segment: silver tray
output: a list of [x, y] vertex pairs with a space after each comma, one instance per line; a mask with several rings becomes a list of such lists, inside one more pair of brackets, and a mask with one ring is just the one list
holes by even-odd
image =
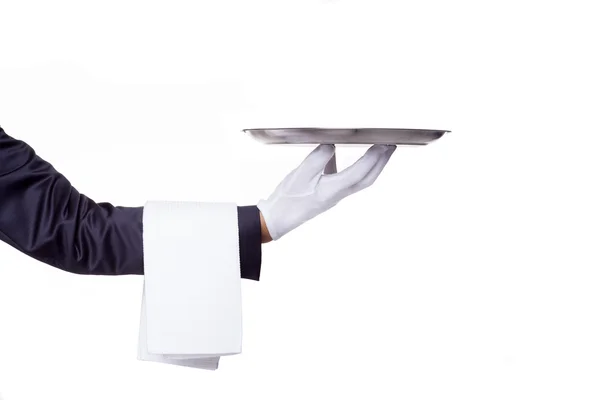
[[266, 144], [384, 144], [407, 145], [413, 146], [420, 145], [426, 145], [440, 138], [446, 133], [451, 131], [443, 130], [414, 129], [372, 128], [357, 128], [353, 129], [341, 128], [269, 128], [265, 129], [244, 129], [243, 131], [250, 134], [255, 139]]

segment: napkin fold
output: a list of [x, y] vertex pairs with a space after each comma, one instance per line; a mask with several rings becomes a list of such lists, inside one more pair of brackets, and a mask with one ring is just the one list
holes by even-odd
[[138, 359], [204, 369], [217, 370], [221, 356], [241, 354], [242, 334], [241, 286], [238, 234], [237, 205], [229, 203], [172, 202], [165, 201], [150, 201], [145, 204], [143, 217], [144, 281], [139, 334]]

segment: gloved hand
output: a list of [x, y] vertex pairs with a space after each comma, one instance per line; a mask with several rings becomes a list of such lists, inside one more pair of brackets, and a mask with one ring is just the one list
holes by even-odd
[[276, 240], [297, 227], [334, 206], [342, 199], [372, 185], [383, 169], [396, 148], [396, 145], [374, 145], [355, 163], [339, 173], [324, 174], [325, 167], [335, 154], [335, 145], [320, 145], [311, 152], [299, 166], [285, 177], [268, 199], [261, 199], [257, 205], [264, 218], [267, 228], [272, 239]]

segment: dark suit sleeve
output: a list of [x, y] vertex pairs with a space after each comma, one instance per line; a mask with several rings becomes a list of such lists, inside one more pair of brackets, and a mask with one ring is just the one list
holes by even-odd
[[[94, 275], [143, 275], [142, 219], [144, 207], [126, 207], [114, 206], [109, 203], [97, 203], [77, 191], [65, 177], [55, 170], [51, 164], [40, 158], [30, 146], [9, 136], [0, 127], [0, 239], [20, 251], [42, 262], [72, 273]], [[261, 244], [259, 210], [254, 206], [238, 207], [238, 217], [241, 271], [242, 278], [259, 280], [261, 261]]]

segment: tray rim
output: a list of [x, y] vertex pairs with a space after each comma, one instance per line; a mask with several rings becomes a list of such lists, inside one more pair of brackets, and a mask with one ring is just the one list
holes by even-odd
[[439, 132], [448, 133], [452, 132], [451, 130], [435, 129], [406, 128], [364, 128], [366, 127], [358, 128], [336, 128], [314, 127], [296, 127], [294, 128], [248, 128], [242, 129], [243, 132], [260, 131], [271, 131], [300, 130], [309, 131], [338, 130], [361, 131], [361, 130], [380, 131], [399, 131], [426, 132]]

